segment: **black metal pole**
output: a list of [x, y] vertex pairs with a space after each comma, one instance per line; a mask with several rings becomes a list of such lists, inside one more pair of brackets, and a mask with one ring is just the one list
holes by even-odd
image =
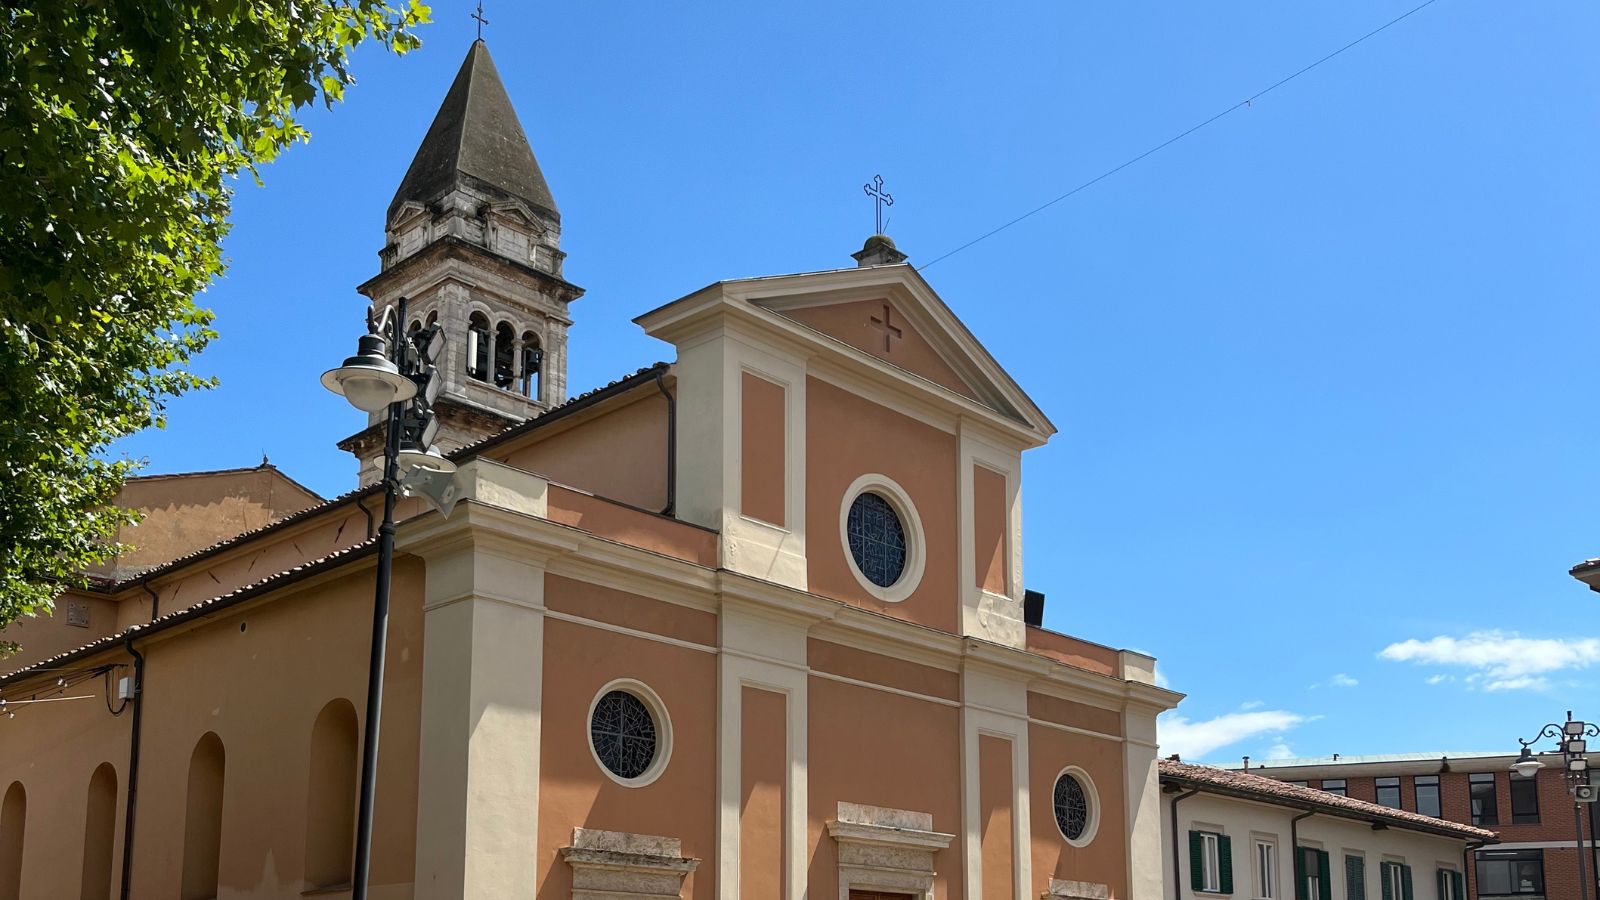
[[[398, 457], [401, 403], [388, 405], [383, 463], [384, 513], [379, 529], [379, 554], [376, 574], [366, 711], [363, 725], [362, 762], [352, 892], [352, 900], [366, 900], [368, 892], [379, 739], [395, 528], [394, 513], [398, 490]], [[392, 325], [392, 344], [403, 371], [405, 355], [400, 345], [404, 338], [405, 300], [401, 297]]]
[[1575, 800], [1574, 805], [1574, 816], [1577, 839], [1575, 847], [1578, 864], [1578, 872], [1579, 900], [1587, 900], [1592, 892], [1589, 886], [1583, 842], [1582, 805]]

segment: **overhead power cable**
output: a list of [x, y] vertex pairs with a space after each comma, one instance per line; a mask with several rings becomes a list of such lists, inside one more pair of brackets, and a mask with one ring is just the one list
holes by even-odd
[[1257, 100], [1436, 3], [1439, 0], [1426, 0], [1424, 2], [1246, 98], [1110, 169], [1058, 196], [918, 267], [918, 271], [924, 270], [1067, 199], [1105, 179], [1182, 140], [1240, 109], [1251, 106]]

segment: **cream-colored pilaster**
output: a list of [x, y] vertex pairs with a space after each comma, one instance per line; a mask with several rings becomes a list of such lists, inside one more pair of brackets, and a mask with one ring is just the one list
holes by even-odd
[[[959, 558], [958, 577], [962, 600], [961, 634], [1022, 649], [1026, 643], [1023, 609], [1021, 476], [1021, 451], [1003, 448], [998, 442], [987, 439], [970, 420], [963, 420], [959, 431], [958, 478]], [[1002, 476], [1005, 481], [1006, 523], [1006, 591], [998, 594], [979, 587], [976, 570], [975, 495], [974, 466], [981, 466]]]
[[[716, 530], [721, 534], [721, 562], [725, 568], [796, 588], [806, 588], [805, 534], [806, 408], [806, 371], [804, 358], [757, 337], [753, 331], [725, 321], [678, 343], [677, 382], [677, 504], [679, 517]], [[741, 514], [742, 442], [741, 384], [746, 371], [785, 388], [785, 525], [777, 526]]]
[[1031, 889], [1031, 847], [1029, 803], [1029, 756], [1026, 677], [1011, 668], [989, 663], [982, 659], [983, 646], [968, 642], [962, 673], [962, 784], [965, 897], [982, 898], [982, 867], [979, 739], [982, 734], [1003, 737], [1011, 742], [1013, 794], [1012, 839], [1015, 900], [1029, 900]]
[[414, 550], [426, 560], [425, 627], [418, 796], [415, 896], [421, 900], [480, 900], [534, 897], [539, 776], [544, 615], [544, 570], [542, 557], [526, 543], [475, 528], [467, 520], [449, 534], [433, 536]]
[[1129, 837], [1129, 900], [1162, 900], [1165, 895], [1162, 878], [1163, 853], [1160, 791], [1157, 764], [1156, 716], [1172, 706], [1171, 695], [1154, 687], [1154, 658], [1123, 650], [1120, 654], [1122, 676], [1128, 683], [1130, 698], [1125, 708], [1123, 745], [1126, 807], [1125, 811]]
[[807, 750], [808, 742], [807, 635], [814, 618], [740, 595], [745, 585], [724, 583], [720, 613], [717, 896], [723, 900], [739, 900], [742, 762], [742, 688], [750, 686], [783, 694], [786, 700], [786, 775], [783, 807], [784, 837], [782, 882], [787, 900], [800, 900], [806, 896], [808, 807]]

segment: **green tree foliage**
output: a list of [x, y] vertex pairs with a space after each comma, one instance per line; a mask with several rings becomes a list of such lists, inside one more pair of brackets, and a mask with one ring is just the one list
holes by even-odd
[[110, 441], [162, 422], [164, 405], [173, 396], [211, 384], [187, 367], [212, 336], [210, 313], [193, 301], [224, 268], [219, 245], [227, 230], [232, 180], [309, 136], [295, 115], [313, 102], [335, 103], [352, 82], [348, 54], [364, 40], [374, 39], [400, 54], [419, 46], [414, 29], [427, 20], [428, 8], [411, 0], [0, 0], [0, 625], [50, 605], [51, 597], [87, 567], [111, 558], [116, 529], [129, 515], [109, 505], [134, 463], [105, 457]]

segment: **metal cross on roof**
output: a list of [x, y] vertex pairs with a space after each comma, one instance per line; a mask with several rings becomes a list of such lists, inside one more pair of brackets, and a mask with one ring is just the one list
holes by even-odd
[[884, 180], [881, 175], [875, 175], [873, 181], [864, 185], [864, 190], [867, 195], [873, 197], [875, 202], [875, 234], [882, 234], [884, 225], [883, 210], [887, 207], [892, 206], [894, 201], [892, 196], [883, 190]]
[[483, 26], [489, 24], [489, 20], [486, 19], [483, 14], [483, 3], [479, 0], [476, 7], [476, 11], [470, 17], [477, 21], [477, 36], [478, 40], [482, 40], [482, 34]]

